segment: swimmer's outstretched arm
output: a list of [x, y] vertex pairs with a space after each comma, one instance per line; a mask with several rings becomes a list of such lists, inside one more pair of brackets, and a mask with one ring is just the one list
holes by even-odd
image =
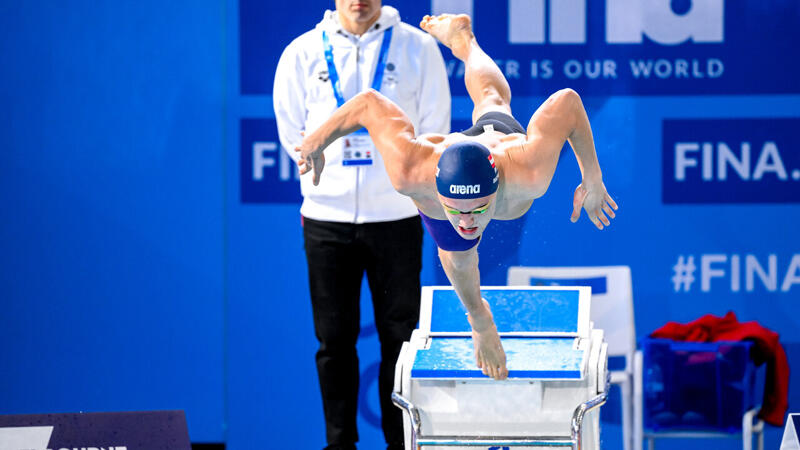
[[603, 183], [602, 175], [595, 148], [590, 124], [580, 96], [573, 89], [563, 89], [550, 96], [537, 110], [529, 122], [526, 141], [522, 146], [509, 149], [505, 156], [509, 160], [504, 164], [507, 191], [517, 194], [523, 193], [532, 199], [540, 197], [547, 191], [555, 171], [561, 149], [567, 140], [574, 152], [582, 174], [582, 182], [576, 189], [573, 202], [572, 222], [576, 222], [580, 216], [581, 206], [585, 209], [590, 219], [599, 230], [611, 224], [609, 218], [614, 218], [617, 205], [608, 193]]
[[435, 165], [433, 146], [416, 140], [413, 125], [403, 111], [393, 102], [375, 90], [371, 89], [360, 93], [348, 101], [317, 129], [305, 137], [300, 146], [295, 149], [301, 153], [298, 164], [301, 175], [313, 170], [314, 185], [318, 184], [325, 162], [323, 150], [335, 140], [362, 128], [366, 128], [383, 159], [388, 174], [395, 189], [404, 194], [412, 196], [421, 185], [426, 182], [430, 184], [433, 180]]
[[473, 343], [477, 365], [484, 374], [498, 380], [507, 379], [508, 373], [506, 365], [506, 357], [488, 304], [480, 296], [480, 276], [478, 266], [478, 257], [477, 246], [465, 251], [450, 251], [439, 249], [438, 254], [444, 270], [455, 290], [468, 312], [468, 319], [473, 331]]

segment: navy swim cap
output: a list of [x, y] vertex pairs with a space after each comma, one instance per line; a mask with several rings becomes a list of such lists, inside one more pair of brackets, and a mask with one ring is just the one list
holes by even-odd
[[478, 198], [490, 195], [497, 191], [498, 183], [498, 173], [490, 151], [484, 146], [476, 142], [470, 141], [462, 141], [446, 148], [439, 159], [436, 172], [436, 183], [438, 192], [445, 197], [459, 199], [467, 199]]

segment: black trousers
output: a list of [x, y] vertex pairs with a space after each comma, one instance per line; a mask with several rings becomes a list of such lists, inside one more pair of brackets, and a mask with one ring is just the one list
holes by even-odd
[[403, 448], [402, 411], [391, 403], [395, 365], [402, 343], [408, 340], [419, 319], [420, 295], [420, 275], [422, 260], [422, 229], [420, 217], [414, 217], [397, 221], [356, 224], [318, 221], [304, 218], [304, 236], [315, 332], [320, 345], [315, 355], [325, 417], [328, 449], [353, 449], [358, 439], [356, 422], [359, 384], [359, 364], [356, 348], [360, 327], [360, 288], [365, 271], [372, 296], [375, 322], [380, 342], [381, 354], [378, 386], [384, 436], [390, 448]]

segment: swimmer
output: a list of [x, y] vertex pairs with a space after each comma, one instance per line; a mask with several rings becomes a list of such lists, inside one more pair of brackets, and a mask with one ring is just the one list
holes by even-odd
[[473, 34], [469, 15], [424, 16], [420, 26], [452, 51], [465, 65], [465, 84], [475, 107], [472, 114], [474, 126], [460, 133], [415, 135], [412, 123], [398, 106], [374, 90], [362, 92], [347, 102], [316, 130], [307, 134], [297, 150], [301, 155], [298, 163], [300, 174], [312, 173], [314, 184], [318, 183], [325, 164], [324, 149], [336, 139], [365, 127], [379, 150], [394, 188], [414, 201], [426, 227], [439, 247], [438, 253], [446, 274], [467, 311], [472, 333], [476, 362], [484, 374], [498, 380], [507, 378], [506, 358], [488, 303], [481, 298], [477, 245], [490, 220], [513, 220], [527, 212], [534, 200], [544, 195], [552, 179], [563, 143], [570, 142], [583, 177], [574, 194], [571, 222], [577, 222], [583, 208], [594, 225], [601, 230], [615, 217], [616, 204], [605, 188], [588, 118], [579, 95], [569, 88], [553, 93], [534, 113], [525, 129], [511, 115], [509, 85], [494, 62], [479, 46]]

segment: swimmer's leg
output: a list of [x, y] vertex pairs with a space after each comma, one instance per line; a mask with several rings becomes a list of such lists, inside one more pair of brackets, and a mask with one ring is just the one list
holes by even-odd
[[486, 112], [497, 111], [511, 115], [510, 101], [511, 97], [511, 92], [507, 81], [496, 64], [479, 46], [472, 31], [470, 17], [464, 14], [458, 15], [445, 14], [437, 16], [425, 16], [419, 26], [426, 31], [450, 49], [456, 57], [465, 63], [465, 82], [467, 90], [474, 104], [474, 108], [472, 116], [473, 123]]

